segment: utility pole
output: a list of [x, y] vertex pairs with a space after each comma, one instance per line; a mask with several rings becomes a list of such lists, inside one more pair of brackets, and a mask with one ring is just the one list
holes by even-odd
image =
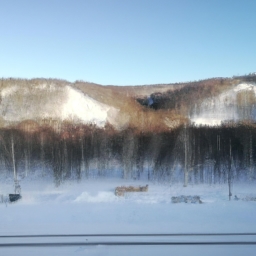
[[185, 123], [185, 129], [184, 144], [184, 155], [185, 155], [184, 159], [185, 157], [184, 161], [185, 159], [184, 170], [184, 185], [182, 186], [187, 187], [188, 183], [188, 140], [187, 127]]
[[18, 194], [16, 193], [20, 194], [21, 190], [21, 188], [17, 179], [17, 173], [16, 168], [15, 157], [14, 148], [13, 133], [11, 136], [11, 144], [12, 160], [13, 165], [14, 177], [14, 182], [15, 190], [15, 194]]
[[17, 179], [16, 166], [15, 161], [14, 146], [13, 135], [11, 135], [11, 145], [12, 159], [13, 166], [14, 176], [14, 180], [16, 183]]
[[229, 195], [229, 202], [231, 199], [232, 193], [231, 189], [233, 188], [231, 188], [232, 184], [232, 174], [231, 176], [232, 172], [232, 157], [231, 144], [231, 140], [230, 138], [229, 145], [230, 143], [229, 148], [229, 154], [228, 169], [228, 179]]
[[249, 170], [250, 174], [250, 180], [252, 180], [253, 176], [253, 162], [252, 147], [252, 132], [250, 127], [249, 142], [249, 164], [250, 172]]

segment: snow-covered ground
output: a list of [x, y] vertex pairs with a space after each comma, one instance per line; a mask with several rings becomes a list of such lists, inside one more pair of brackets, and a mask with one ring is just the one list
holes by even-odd
[[[114, 192], [115, 186], [126, 185], [143, 185], [147, 183], [140, 181], [128, 181], [116, 179], [93, 179], [77, 182], [67, 182], [56, 188], [50, 179], [38, 180], [29, 180], [23, 179], [21, 183], [22, 191], [22, 200], [11, 204], [0, 203], [1, 221], [0, 236], [7, 235], [48, 234], [113, 234], [127, 233], [134, 234], [157, 233], [209, 233], [256, 232], [256, 201], [228, 200], [228, 184], [214, 185], [191, 185], [185, 188], [180, 183], [175, 185], [155, 183], [149, 183], [149, 191], [141, 193], [128, 193], [123, 197], [115, 197]], [[138, 253], [148, 255], [169, 255], [173, 252], [182, 255], [195, 255], [202, 253], [209, 255], [227, 255], [230, 250], [229, 246], [190, 246], [131, 246], [85, 246], [61, 247], [19, 248], [19, 255], [71, 255], [129, 255]], [[256, 196], [255, 184], [234, 184], [232, 193], [240, 198]], [[175, 204], [171, 203], [171, 197], [180, 195], [199, 195], [204, 204], [187, 204], [183, 203]], [[255, 252], [256, 245], [240, 246], [236, 245], [231, 248], [233, 255], [244, 255]], [[13, 186], [10, 180], [0, 184], [0, 193], [5, 195], [13, 191]], [[13, 255], [18, 249], [8, 247], [0, 249], [5, 255]]]

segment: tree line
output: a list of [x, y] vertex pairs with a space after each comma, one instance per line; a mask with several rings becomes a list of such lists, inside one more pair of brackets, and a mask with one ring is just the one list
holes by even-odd
[[238, 179], [254, 181], [255, 177], [256, 147], [256, 131], [253, 125], [225, 125], [218, 127], [211, 127], [181, 126], [171, 131], [159, 132], [142, 132], [130, 127], [122, 131], [115, 131], [110, 125], [102, 129], [92, 125], [83, 125], [77, 126], [69, 124], [63, 131], [55, 132], [51, 127], [44, 127], [31, 132], [15, 128], [0, 128], [0, 173], [8, 177], [13, 175], [12, 146], [14, 151], [15, 159], [15, 168], [19, 176], [26, 177], [37, 171], [42, 175], [52, 175], [57, 186], [64, 180], [88, 178], [92, 176], [118, 176], [127, 179], [143, 179], [173, 182], [195, 183], [220, 183]]

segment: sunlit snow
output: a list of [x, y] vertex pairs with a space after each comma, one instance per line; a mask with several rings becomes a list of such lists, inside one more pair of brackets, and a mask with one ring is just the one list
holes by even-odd
[[[112, 179], [92, 179], [81, 181], [80, 183], [69, 181], [56, 188], [50, 178], [38, 180], [28, 179], [21, 180], [22, 192], [22, 199], [15, 203], [0, 203], [1, 218], [2, 222], [0, 232], [0, 236], [12, 235], [55, 234], [143, 234], [152, 233], [156, 234], [177, 233], [232, 233], [255, 232], [256, 211], [256, 203], [252, 201], [234, 200], [228, 201], [228, 184], [202, 185], [190, 185], [184, 189], [183, 184], [159, 184], [155, 182], [149, 182], [149, 191], [144, 193], [130, 193], [122, 197], [115, 197], [114, 192], [115, 186], [126, 185], [144, 185], [145, 181], [139, 181]], [[193, 246], [193, 249], [187, 246], [179, 248], [178, 246], [115, 246], [77, 246], [70, 247], [24, 247], [20, 248], [12, 247], [0, 248], [3, 255], [56, 255], [105, 255], [126, 255], [136, 255], [140, 253], [147, 255], [154, 255], [158, 252], [162, 255], [169, 255], [171, 251], [176, 255], [190, 255], [193, 250], [200, 250], [204, 247], [206, 255], [228, 255], [230, 248], [226, 247]], [[240, 198], [244, 198], [248, 195], [255, 195], [254, 184], [239, 184], [233, 183], [233, 193]], [[170, 197], [180, 195], [199, 195], [204, 204], [181, 203], [173, 204]], [[65, 241], [70, 242], [70, 238], [53, 238], [16, 238], [16, 242], [37, 242], [54, 241], [61, 242]], [[0, 194], [6, 195], [12, 191], [13, 187], [12, 180], [2, 180]], [[243, 255], [247, 246], [232, 247], [232, 255]], [[173, 237], [174, 241], [181, 241], [182, 238]], [[190, 241], [192, 237], [184, 237], [185, 241]], [[250, 256], [255, 249], [255, 246], [250, 249]], [[14, 242], [6, 238], [3, 242]], [[89, 237], [89, 242], [97, 239]], [[112, 242], [114, 238], [105, 238]], [[156, 237], [158, 241], [165, 238]], [[84, 237], [75, 239], [82, 239], [86, 241]], [[141, 238], [135, 237], [136, 241]], [[212, 253], [208, 254], [210, 248]]]
[[99, 102], [79, 91], [67, 85], [63, 86], [59, 86], [54, 84], [43, 84], [36, 85], [32, 87], [14, 85], [10, 87], [2, 89], [1, 94], [0, 115], [3, 120], [9, 122], [19, 122], [25, 120], [35, 120], [42, 119], [65, 120], [87, 124], [95, 124], [100, 127], [104, 126], [108, 120], [113, 119], [118, 112], [118, 110]]
[[[233, 88], [222, 93], [218, 96], [205, 99], [199, 106], [199, 104], [194, 107], [193, 112], [190, 119], [193, 124], [198, 125], [203, 125], [216, 126], [220, 125], [224, 122], [229, 121], [237, 121], [247, 119], [255, 119], [253, 114], [254, 110], [253, 108], [246, 112], [246, 116], [244, 113], [240, 114], [239, 109], [237, 102], [237, 97], [238, 93], [242, 91], [246, 91], [256, 94], [256, 85], [253, 83], [241, 83]], [[249, 105], [246, 101], [245, 104]]]
[[66, 86], [65, 88], [65, 92], [67, 95], [67, 99], [66, 101], [62, 106], [61, 116], [63, 120], [67, 119], [68, 120], [73, 120], [77, 118], [85, 123], [94, 123], [98, 125], [98, 126], [102, 126], [106, 123], [107, 117], [107, 113], [109, 109], [109, 107], [100, 103], [86, 95], [82, 94], [84, 93], [79, 92], [72, 88]]

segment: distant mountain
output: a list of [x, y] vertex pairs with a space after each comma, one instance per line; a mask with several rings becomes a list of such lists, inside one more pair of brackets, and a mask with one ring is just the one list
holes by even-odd
[[196, 82], [137, 86], [105, 86], [79, 81], [72, 83], [63, 80], [51, 79], [34, 79], [30, 80], [18, 79], [2, 79], [0, 89], [1, 100], [0, 105], [0, 126], [5, 127], [31, 121], [36, 122], [39, 126], [56, 124], [60, 126], [64, 122], [75, 124], [95, 125], [102, 128], [107, 124], [118, 130], [132, 127], [140, 131], [163, 131], [177, 128], [186, 122], [198, 125], [220, 125], [224, 122], [229, 121], [237, 122], [247, 120], [255, 121], [256, 85], [256, 76], [251, 74], [243, 77], [209, 79]]

